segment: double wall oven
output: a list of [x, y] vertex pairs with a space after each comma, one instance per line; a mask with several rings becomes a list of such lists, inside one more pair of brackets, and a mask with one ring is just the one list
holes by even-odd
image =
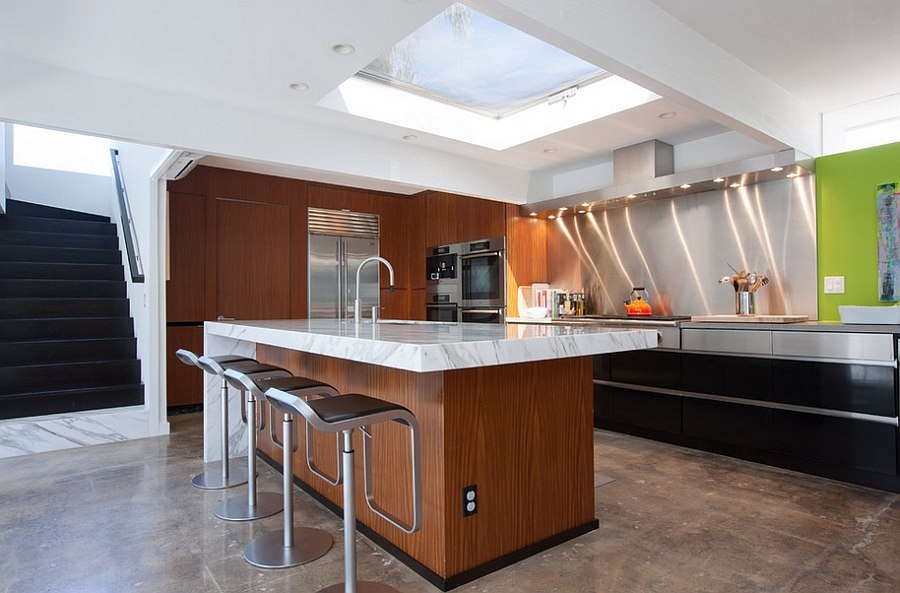
[[433, 321], [455, 321], [489, 323], [504, 323], [506, 313], [506, 288], [505, 237], [498, 237], [428, 248], [426, 255], [426, 319]]

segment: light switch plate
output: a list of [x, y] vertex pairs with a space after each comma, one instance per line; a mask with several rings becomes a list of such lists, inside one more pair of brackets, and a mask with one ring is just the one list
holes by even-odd
[[824, 294], [844, 294], [845, 290], [845, 277], [841, 276], [826, 276], [824, 279]]

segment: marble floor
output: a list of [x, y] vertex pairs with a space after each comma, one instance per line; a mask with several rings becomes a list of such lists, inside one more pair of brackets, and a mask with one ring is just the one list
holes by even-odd
[[[867, 489], [607, 432], [595, 432], [596, 506], [600, 529], [454, 590], [461, 593], [708, 592], [900, 592], [900, 495]], [[340, 520], [298, 489], [295, 502], [297, 524], [320, 527], [337, 536], [334, 551], [308, 565], [285, 570], [257, 570], [241, 560], [241, 549], [249, 539], [280, 526], [281, 514], [249, 524], [216, 520], [211, 510], [224, 493], [192, 489], [189, 478], [202, 469], [200, 415], [171, 416], [171, 436], [0, 460], [0, 593], [245, 592], [312, 592], [342, 579]], [[361, 577], [385, 582], [406, 593], [432, 593], [438, 590], [361, 536], [358, 545]], [[280, 475], [261, 463], [260, 489], [280, 491]]]

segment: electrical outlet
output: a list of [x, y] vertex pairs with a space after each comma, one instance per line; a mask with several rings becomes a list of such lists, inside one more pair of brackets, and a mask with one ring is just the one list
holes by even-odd
[[826, 276], [824, 279], [824, 294], [844, 294], [845, 290], [845, 276]]
[[463, 518], [474, 514], [477, 512], [477, 491], [475, 485], [471, 485], [462, 488], [462, 504]]

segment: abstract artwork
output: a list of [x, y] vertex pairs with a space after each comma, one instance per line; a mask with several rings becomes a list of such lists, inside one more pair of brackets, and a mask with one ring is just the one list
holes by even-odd
[[900, 288], [898, 284], [900, 277], [900, 228], [900, 214], [898, 210], [900, 206], [900, 193], [898, 193], [898, 182], [877, 185], [878, 235], [878, 268], [879, 300], [883, 302], [892, 302], [900, 300]]

